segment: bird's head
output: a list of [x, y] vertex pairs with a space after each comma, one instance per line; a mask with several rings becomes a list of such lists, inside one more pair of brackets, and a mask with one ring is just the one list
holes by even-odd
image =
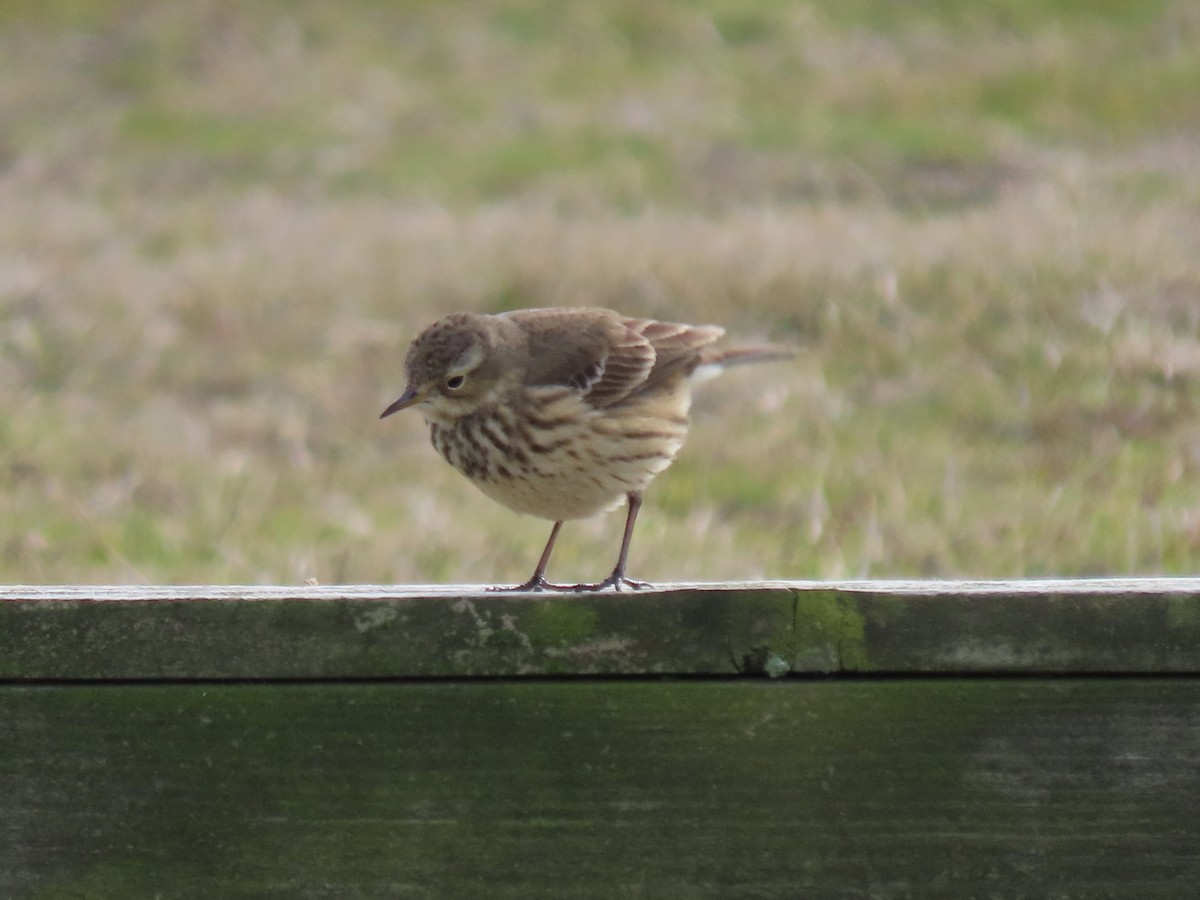
[[420, 406], [427, 419], [450, 422], [471, 413], [490, 400], [499, 386], [504, 370], [501, 348], [497, 347], [495, 318], [458, 312], [432, 324], [414, 340], [408, 351], [405, 363], [407, 385], [403, 394], [382, 413], [381, 418], [410, 407]]

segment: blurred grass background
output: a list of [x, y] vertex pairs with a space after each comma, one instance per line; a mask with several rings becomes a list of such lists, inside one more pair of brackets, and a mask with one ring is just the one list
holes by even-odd
[[[0, 580], [11, 582], [494, 582], [527, 578], [549, 527], [493, 505], [435, 456], [418, 416], [376, 420], [403, 387], [402, 354], [421, 326], [449, 310], [597, 303], [639, 315], [723, 324], [734, 337], [790, 341], [803, 350], [796, 363], [734, 371], [700, 391], [689, 447], [649, 492], [630, 562], [634, 577], [668, 579], [1197, 573], [1200, 539], [1200, 6], [1190, 0], [931, 0], [927, 2], [724, 0], [310, 2], [2, 0], [0, 21]], [[600, 578], [613, 563], [622, 522], [617, 514], [567, 529], [549, 573], [557, 579]]]

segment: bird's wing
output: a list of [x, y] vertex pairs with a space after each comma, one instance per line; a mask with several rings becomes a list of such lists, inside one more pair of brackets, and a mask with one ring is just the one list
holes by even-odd
[[529, 357], [527, 376], [530, 385], [562, 385], [578, 389], [589, 404], [598, 408], [607, 407], [657, 384], [673, 372], [694, 368], [699, 360], [698, 349], [721, 337], [723, 330], [715, 326], [689, 326], [623, 317], [609, 310], [593, 308], [563, 309], [517, 310], [505, 315], [519, 322], [527, 337]]
[[640, 389], [644, 390], [652, 388], [673, 376], [690, 374], [702, 361], [702, 349], [716, 341], [724, 335], [724, 329], [718, 326], [708, 325], [697, 326], [648, 320], [625, 319], [624, 322], [628, 328], [639, 333], [650, 342], [655, 352], [655, 363]]
[[565, 386], [575, 388], [588, 403], [596, 408], [608, 406], [627, 396], [645, 382], [655, 363], [655, 351], [650, 341], [638, 332], [627, 327], [621, 316], [607, 310], [591, 308], [551, 308], [514, 311], [505, 315], [520, 324], [528, 342], [527, 383], [534, 386]]

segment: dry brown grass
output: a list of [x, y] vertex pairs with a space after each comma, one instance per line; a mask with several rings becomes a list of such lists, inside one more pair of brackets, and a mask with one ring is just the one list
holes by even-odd
[[[1052, 69], [1078, 59], [1072, 22], [1014, 34], [989, 56], [991, 30], [952, 18], [884, 36], [818, 15], [823, 45], [803, 26], [806, 67], [797, 82], [818, 109], [890, 88], [883, 121], [909, 101], [933, 148], [955, 120], [972, 141], [952, 158], [866, 133], [859, 108], [829, 140], [746, 136], [774, 121], [749, 110], [745, 86], [788, 67], [790, 47], [767, 36], [746, 56], [705, 35], [691, 12], [654, 6], [682, 64], [616, 51], [610, 8], [589, 26], [604, 39], [583, 68], [620, 86], [599, 105], [541, 80], [572, 75], [550, 37], [580, 25], [577, 12], [531, 36], [497, 37], [474, 14], [417, 12], [421, 41], [372, 4], [351, 12], [213, 3], [109, 6], [110, 14], [22, 12], [4, 40], [0, 98], [7, 125], [0, 182], [0, 381], [5, 387], [0, 577], [10, 581], [494, 581], [526, 577], [548, 527], [493, 506], [435, 457], [418, 419], [376, 421], [401, 388], [403, 349], [421, 325], [450, 309], [596, 303], [650, 316], [722, 323], [736, 336], [792, 341], [804, 349], [796, 364], [733, 372], [701, 393], [690, 447], [651, 489], [632, 555], [632, 575], [653, 579], [1194, 572], [1200, 555], [1200, 110], [1166, 94], [1170, 126], [1142, 112], [1117, 142], [1095, 140], [1096, 121], [1048, 137], [996, 121], [960, 93], [987, 74], [1039, 60]], [[563, 535], [553, 577], [594, 578], [612, 564], [620, 523], [611, 517], [575, 526]], [[1178, 22], [1175, 71], [1200, 60], [1195, 18], [1186, 4], [1166, 4], [1144, 32]], [[963, 83], [923, 119], [921, 107], [956, 75]], [[622, 120], [646, 145], [607, 141]], [[496, 3], [479, 8], [519, 19], [525, 7]], [[527, 130], [551, 134], [550, 148], [528, 148]], [[425, 122], [410, 157], [395, 148]], [[384, 54], [379, 20], [399, 42]], [[1029, 106], [1056, 122], [1044, 97]], [[597, 146], [564, 151], [567, 138]], [[861, 73], [837, 64], [862, 57]]]

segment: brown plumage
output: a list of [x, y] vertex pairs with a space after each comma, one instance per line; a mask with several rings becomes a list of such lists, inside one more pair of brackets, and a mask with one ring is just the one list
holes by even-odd
[[[414, 405], [422, 409], [436, 450], [487, 495], [511, 509], [554, 521], [552, 532], [532, 578], [514, 590], [570, 589], [580, 590], [645, 586], [624, 576], [627, 553], [643, 490], [676, 456], [688, 431], [689, 379], [699, 368], [790, 357], [791, 350], [771, 345], [714, 348], [724, 329], [710, 325], [695, 326], [632, 318], [600, 308], [549, 308], [516, 311], [498, 315], [454, 313], [430, 325], [410, 346], [405, 364], [408, 383], [404, 394], [384, 411], [381, 418]], [[602, 582], [565, 587], [547, 583], [544, 572], [563, 520], [587, 517], [616, 506], [625, 498], [629, 505], [621, 551], [612, 574]]]

